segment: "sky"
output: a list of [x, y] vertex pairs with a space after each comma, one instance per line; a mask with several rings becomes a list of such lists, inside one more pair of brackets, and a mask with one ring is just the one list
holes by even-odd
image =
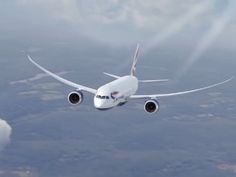
[[14, 0], [10, 1], [1, 2], [1, 22], [3, 26], [0, 30], [6, 30], [10, 27], [14, 27], [20, 33], [26, 29], [33, 28], [41, 31], [48, 30], [57, 30], [52, 27], [61, 27], [66, 29], [72, 28], [70, 32], [78, 35], [84, 35], [95, 40], [116, 44], [144, 42], [147, 43], [159, 43], [165, 39], [173, 37], [178, 32], [185, 32], [188, 34], [196, 34], [207, 33], [213, 27], [215, 22], [220, 21], [224, 21], [227, 17], [227, 23], [222, 22], [227, 28], [225, 32], [233, 32], [235, 29], [235, 20], [230, 18], [236, 15], [230, 12], [235, 12], [235, 1], [231, 0], [202, 0], [198, 1], [194, 0], [149, 0], [145, 1], [139, 0], [97, 0], [35, 0]]
[[[141, 79], [170, 79], [169, 83], [161, 84], [141, 85], [138, 94], [148, 94], [174, 92], [197, 88], [222, 81], [236, 74], [235, 68], [236, 64], [236, 0], [0, 0], [0, 144], [0, 177], [3, 171], [19, 170], [30, 167], [45, 176], [58, 176], [63, 171], [67, 177], [72, 175], [63, 167], [72, 168], [75, 176], [96, 176], [96, 170], [100, 172], [100, 176], [161, 176], [200, 176], [211, 176], [207, 173], [224, 176], [227, 171], [233, 172], [231, 176], [235, 175], [235, 108], [235, 80], [219, 87], [201, 93], [157, 100], [161, 103], [161, 111], [154, 115], [147, 115], [143, 109], [144, 100], [130, 102], [125, 105], [106, 112], [100, 112], [93, 108], [93, 97], [85, 92], [84, 103], [77, 107], [71, 107], [67, 100], [67, 96], [73, 89], [65, 86], [52, 79], [33, 66], [27, 59], [27, 54], [31, 55], [39, 64], [65, 78], [96, 89], [112, 79], [105, 76], [101, 73], [106, 72], [121, 75], [129, 73], [136, 45], [140, 43], [140, 56], [137, 67], [137, 76]], [[221, 174], [216, 170], [213, 166], [220, 170]], [[117, 168], [120, 173], [116, 173]]]
[[145, 1], [139, 0], [75, 0], [14, 0], [1, 2], [0, 13], [0, 32], [5, 35], [1, 35], [2, 40], [12, 39], [14, 43], [14, 39], [19, 38], [18, 42], [24, 40], [21, 51], [36, 52], [39, 50], [38, 44], [53, 42], [57, 44], [65, 43], [66, 40], [77, 40], [85, 43], [88, 41], [98, 44], [111, 47], [123, 47], [127, 48], [134, 47], [136, 43], [140, 43], [143, 57], [153, 50], [159, 50], [162, 46], [186, 47], [189, 52], [185, 59], [183, 66], [179, 70], [177, 74], [177, 78], [181, 78], [209, 49], [217, 49], [235, 51], [236, 45], [232, 45], [236, 39], [236, 19], [236, 5], [234, 0], [149, 0]]

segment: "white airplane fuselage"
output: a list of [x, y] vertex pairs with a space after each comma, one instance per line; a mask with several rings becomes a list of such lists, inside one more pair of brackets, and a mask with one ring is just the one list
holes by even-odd
[[138, 89], [138, 79], [134, 76], [129, 75], [117, 79], [107, 84], [100, 87], [94, 97], [94, 107], [100, 110], [104, 110], [112, 108], [116, 106], [121, 105], [127, 102], [128, 98], [136, 93]]

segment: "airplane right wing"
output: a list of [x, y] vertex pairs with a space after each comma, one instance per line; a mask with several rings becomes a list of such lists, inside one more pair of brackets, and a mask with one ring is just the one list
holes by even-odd
[[41, 70], [49, 75], [55, 79], [69, 86], [73, 87], [77, 89], [91, 93], [95, 95], [97, 91], [98, 90], [94, 89], [81, 85], [75, 83], [65, 79], [49, 71], [38, 64], [28, 55], [28, 58], [30, 61], [32, 63]]
[[[138, 80], [139, 83], [154, 83], [163, 82], [167, 82], [170, 80], [168, 79], [160, 79], [156, 80]], [[120, 76], [112, 74], [105, 72], [102, 73], [113, 78], [117, 79], [122, 78]]]
[[168, 79], [161, 79], [157, 80], [137, 80], [141, 83], [149, 83], [162, 82], [167, 82], [170, 80]]
[[183, 95], [185, 94], [197, 92], [212, 88], [223, 84], [228, 82], [232, 80], [235, 77], [231, 77], [231, 78], [219, 83], [215, 84], [209, 86], [196, 89], [185, 91], [172, 93], [160, 94], [143, 95], [136, 95], [130, 96], [130, 99], [150, 99], [154, 98], [167, 97], [174, 96]]

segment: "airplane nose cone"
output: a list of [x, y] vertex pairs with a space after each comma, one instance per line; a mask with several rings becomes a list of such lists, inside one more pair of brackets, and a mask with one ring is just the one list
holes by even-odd
[[94, 99], [94, 104], [95, 108], [99, 108], [97, 109], [102, 108], [103, 108], [103, 104], [102, 100], [96, 99]]
[[111, 108], [112, 107], [109, 107], [106, 102], [106, 101], [98, 99], [95, 98], [94, 101], [94, 105], [96, 109], [101, 110], [107, 110]]

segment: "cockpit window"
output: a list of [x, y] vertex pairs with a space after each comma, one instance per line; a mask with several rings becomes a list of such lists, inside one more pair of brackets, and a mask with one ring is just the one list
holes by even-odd
[[96, 98], [101, 99], [109, 99], [109, 96], [106, 96], [96, 95]]
[[96, 98], [101, 98], [101, 96], [100, 95], [96, 95]]

